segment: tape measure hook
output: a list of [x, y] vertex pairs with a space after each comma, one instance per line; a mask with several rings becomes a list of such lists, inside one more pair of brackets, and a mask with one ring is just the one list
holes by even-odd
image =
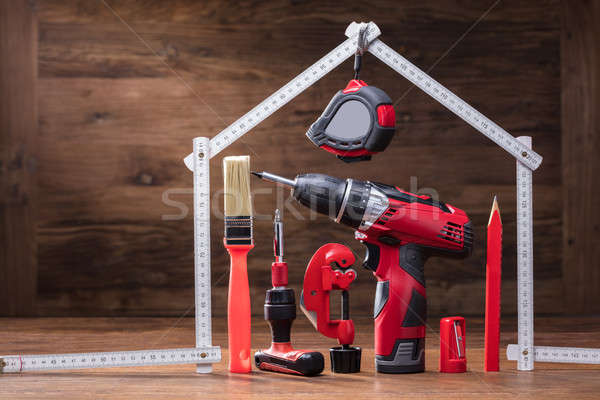
[[360, 72], [362, 64], [362, 58], [363, 54], [367, 51], [369, 45], [368, 36], [368, 24], [364, 23], [360, 23], [358, 29], [357, 44], [357, 48], [355, 53], [354, 66], [354, 80], [358, 80], [360, 77]]

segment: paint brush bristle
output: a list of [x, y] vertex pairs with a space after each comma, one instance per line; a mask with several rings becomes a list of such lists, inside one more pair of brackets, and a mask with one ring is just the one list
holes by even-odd
[[226, 245], [252, 245], [252, 207], [250, 189], [250, 165], [249, 156], [232, 156], [223, 158], [224, 192], [225, 237], [226, 241]]
[[225, 216], [252, 216], [252, 208], [250, 190], [250, 165], [249, 156], [231, 156], [223, 158], [224, 190], [224, 212]]

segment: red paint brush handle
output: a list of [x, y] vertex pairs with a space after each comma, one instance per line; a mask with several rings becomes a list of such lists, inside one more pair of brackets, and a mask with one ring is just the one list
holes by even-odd
[[251, 317], [249, 287], [247, 268], [247, 254], [255, 245], [225, 245], [231, 259], [228, 301], [228, 331], [229, 353], [229, 368], [230, 372], [239, 373], [247, 373], [251, 372], [251, 355], [250, 351], [251, 343]]

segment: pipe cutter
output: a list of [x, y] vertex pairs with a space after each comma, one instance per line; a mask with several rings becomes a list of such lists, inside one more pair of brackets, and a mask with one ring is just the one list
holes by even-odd
[[[357, 273], [351, 267], [355, 260], [353, 253], [348, 247], [335, 243], [328, 243], [319, 248], [312, 257], [306, 269], [301, 297], [300, 306], [302, 310], [317, 330], [327, 337], [336, 338], [341, 346], [330, 348], [331, 367], [333, 372], [343, 373], [360, 372], [361, 347], [351, 347], [355, 332], [353, 321], [349, 317], [349, 300], [348, 291], [351, 284], [357, 277]], [[333, 290], [341, 290], [341, 319], [331, 319], [330, 312], [330, 295]]]

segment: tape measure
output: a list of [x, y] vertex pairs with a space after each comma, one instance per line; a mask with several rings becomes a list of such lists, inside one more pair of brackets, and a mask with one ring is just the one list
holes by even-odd
[[[346, 35], [350, 37], [316, 62], [237, 120], [215, 136], [210, 141], [210, 157], [213, 157], [227, 147], [305, 90], [350, 57], [354, 55], [357, 48], [357, 43], [359, 28], [359, 24], [354, 22], [346, 29]], [[369, 22], [366, 28], [366, 37], [368, 41], [375, 39], [381, 32], [375, 23]], [[184, 160], [187, 167], [191, 170], [193, 169], [193, 157], [190, 153]]]
[[[517, 159], [516, 166], [517, 231], [517, 285], [518, 307], [518, 342], [519, 352], [517, 370], [534, 370], [533, 348], [534, 332], [533, 289], [533, 224], [532, 201], [532, 170]], [[531, 137], [525, 136], [517, 138], [527, 149], [531, 149]]]
[[208, 347], [195, 348], [109, 352], [75, 353], [67, 354], [25, 355], [0, 356], [0, 373], [16, 373], [30, 371], [57, 370], [138, 366], [151, 366], [175, 364], [194, 364], [207, 363], [210, 367], [211, 363], [218, 362], [221, 358], [220, 348], [215, 346], [206, 346]]
[[336, 155], [341, 161], [350, 162], [370, 160], [372, 155], [385, 150], [395, 133], [395, 114], [391, 98], [381, 89], [368, 85], [362, 80], [352, 79], [345, 88], [337, 92], [317, 120], [311, 125], [306, 134], [310, 141], [318, 147]]
[[[537, 362], [550, 362], [567, 363], [590, 364], [600, 364], [600, 349], [568, 347], [535, 346], [533, 349], [533, 359]], [[521, 354], [520, 346], [515, 344], [509, 344], [507, 348], [507, 356], [508, 360], [517, 360], [520, 358]]]

